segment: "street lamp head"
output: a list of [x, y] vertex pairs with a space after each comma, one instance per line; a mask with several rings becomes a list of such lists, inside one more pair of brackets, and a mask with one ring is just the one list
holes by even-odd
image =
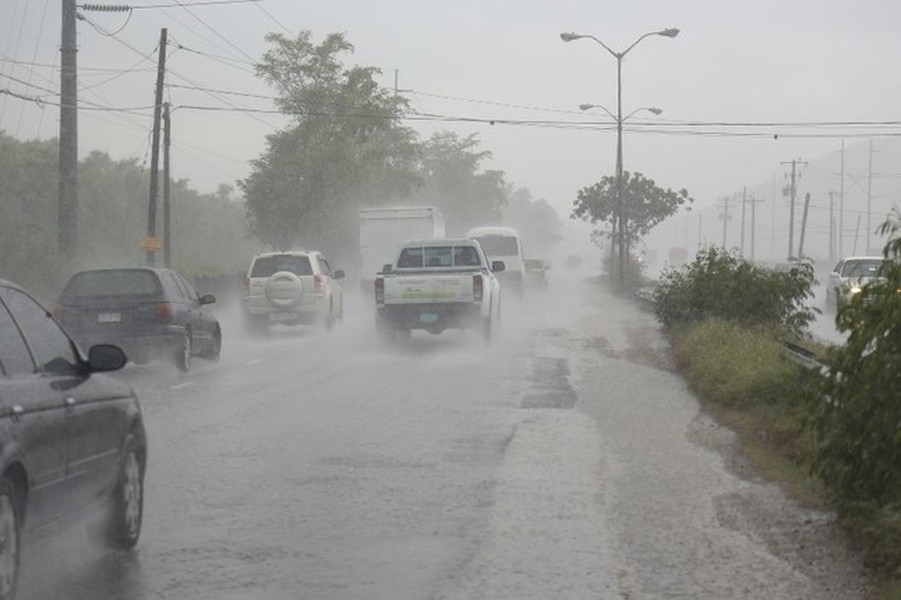
[[680, 30], [677, 28], [668, 28], [658, 32], [658, 35], [671, 38], [675, 38], [679, 34]]
[[573, 41], [585, 37], [584, 35], [581, 35], [570, 32], [560, 33], [560, 37], [562, 41], [567, 42]]
[[594, 105], [585, 103], [586, 104], [580, 104], [578, 108], [582, 111], [590, 110], [588, 109], [594, 108]]
[[647, 110], [655, 115], [659, 115], [663, 113], [662, 109], [660, 109], [656, 107], [649, 107]]

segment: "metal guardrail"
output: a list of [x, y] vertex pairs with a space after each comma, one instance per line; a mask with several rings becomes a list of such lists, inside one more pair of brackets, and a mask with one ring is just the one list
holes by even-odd
[[820, 361], [815, 353], [802, 346], [784, 340], [780, 342], [785, 352], [786, 356], [798, 364], [809, 369], [823, 369], [827, 366]]
[[[826, 368], [825, 364], [819, 360], [818, 355], [812, 351], [800, 345], [787, 341], [780, 341], [786, 357], [805, 368], [822, 370]], [[653, 308], [654, 300], [655, 286], [646, 286], [632, 290], [634, 297]]]

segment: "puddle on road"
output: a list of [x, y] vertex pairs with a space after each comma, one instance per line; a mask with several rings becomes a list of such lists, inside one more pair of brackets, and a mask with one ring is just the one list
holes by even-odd
[[532, 360], [532, 369], [530, 375], [530, 384], [523, 394], [521, 406], [528, 409], [543, 408], [573, 409], [578, 400], [578, 394], [569, 382], [570, 371], [568, 362], [565, 358], [543, 357], [537, 357]]

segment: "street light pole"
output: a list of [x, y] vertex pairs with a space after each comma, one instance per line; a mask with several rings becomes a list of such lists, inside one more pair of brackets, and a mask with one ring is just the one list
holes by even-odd
[[599, 39], [592, 35], [569, 33], [560, 33], [561, 41], [568, 42], [585, 38], [595, 41], [617, 60], [617, 112], [616, 116], [617, 130], [617, 139], [615, 177], [616, 205], [619, 223], [619, 256], [618, 261], [620, 286], [625, 286], [625, 262], [628, 251], [627, 232], [627, 221], [628, 217], [623, 195], [622, 184], [623, 186], [622, 136], [624, 119], [622, 115], [622, 59], [640, 42], [647, 37], [655, 35], [672, 38], [678, 36], [679, 28], [668, 28], [663, 30], [645, 33], [637, 39], [622, 52], [617, 52], [611, 49]]
[[[579, 108], [583, 111], [595, 108], [600, 108], [610, 116], [617, 124], [617, 146], [615, 176], [616, 209], [612, 223], [611, 240], [611, 266], [615, 261], [617, 252], [622, 256], [628, 253], [628, 249], [623, 247], [626, 235], [617, 236], [617, 221], [621, 228], [626, 222], [626, 216], [623, 211], [625, 204], [620, 201], [622, 174], [622, 125], [635, 114], [641, 111], [647, 111], [655, 115], [660, 115], [663, 111], [656, 107], [641, 107], [634, 110], [622, 118], [622, 105], [619, 101], [617, 115], [615, 115], [602, 105], [596, 104], [580, 104]], [[620, 283], [624, 278], [623, 268], [619, 268]], [[622, 260], [618, 265], [622, 267]]]

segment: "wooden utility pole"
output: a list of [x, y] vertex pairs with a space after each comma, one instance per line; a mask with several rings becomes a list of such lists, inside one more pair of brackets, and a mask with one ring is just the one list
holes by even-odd
[[752, 195], [753, 196], [747, 200], [751, 203], [752, 210], [751, 217], [751, 249], [750, 258], [752, 262], [755, 257], [756, 224], [756, 205], [765, 200], [759, 199]]
[[62, 0], [62, 24], [60, 54], [60, 115], [59, 156], [58, 237], [58, 253], [62, 257], [74, 260], [78, 242], [77, 222], [78, 194], [77, 176], [78, 156], [77, 131], [77, 58], [76, 35], [76, 0]]
[[720, 200], [724, 203], [723, 208], [723, 212], [719, 213], [719, 217], [723, 222], [723, 226], [722, 247], [726, 251], [727, 229], [728, 222], [732, 217], [729, 211], [729, 204], [731, 199], [730, 197], [726, 197]]
[[865, 254], [871, 254], [871, 240], [872, 226], [871, 222], [872, 206], [872, 202], [873, 196], [872, 192], [873, 170], [873, 155], [874, 151], [872, 138], [870, 138], [869, 147], [868, 175], [867, 192], [867, 210], [866, 233], [866, 241]]
[[163, 28], [160, 35], [157, 80], [155, 94], [151, 155], [149, 204], [148, 205], [148, 224], [147, 237], [145, 241], [146, 259], [148, 266], [155, 266], [155, 254], [160, 245], [156, 235], [156, 225], [159, 173], [159, 157], [161, 113], [165, 70], [167, 35], [167, 29]]
[[810, 194], [809, 192], [805, 194], [805, 201], [803, 213], [798, 254], [798, 259], [803, 259], [804, 255], [804, 250], [803, 252], [804, 245], [807, 222], [810, 200]]
[[834, 192], [830, 190], [829, 195], [829, 263], [831, 267], [835, 262], [835, 232], [834, 207]]
[[745, 245], [745, 223], [746, 207], [747, 199], [746, 186], [743, 186], [742, 195], [741, 227], [740, 244], [741, 256], [744, 257]]
[[838, 231], [838, 251], [839, 257], [844, 257], [843, 241], [844, 235], [844, 196], [845, 190], [844, 186], [845, 170], [845, 141], [842, 137], [841, 144], [840, 179], [839, 206]]
[[791, 183], [789, 188], [790, 200], [790, 216], [789, 231], [788, 254], [788, 258], [793, 257], [794, 243], [794, 222], [795, 202], [797, 190], [797, 167], [800, 163], [806, 165], [807, 163], [794, 158], [791, 162], [782, 162], [781, 164], [786, 165], [791, 164]]
[[171, 135], [170, 106], [167, 101], [163, 107], [164, 137], [163, 147], [164, 151], [163, 196], [164, 234], [164, 266], [171, 269], [171, 227], [170, 196], [170, 149]]

